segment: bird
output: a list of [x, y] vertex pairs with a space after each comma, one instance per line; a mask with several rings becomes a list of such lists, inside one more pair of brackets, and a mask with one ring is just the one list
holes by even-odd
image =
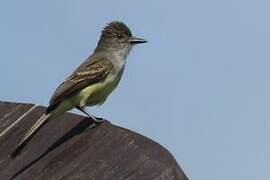
[[94, 51], [81, 65], [74, 70], [72, 74], [65, 79], [56, 89], [51, 98], [45, 112], [27, 132], [18, 144], [15, 149], [10, 155], [14, 158], [19, 154], [25, 146], [40, 129], [48, 121], [65, 113], [65, 112], [75, 108], [79, 110], [85, 114], [96, 123], [101, 123], [105, 120], [102, 118], [98, 118], [89, 113], [86, 109], [87, 106], [99, 106], [103, 104], [111, 93], [117, 86], [123, 74], [126, 64], [126, 60], [129, 53], [134, 45], [148, 42], [145, 39], [134, 37], [131, 31], [127, 25], [120, 21], [114, 21], [107, 24], [102, 30], [100, 38]]

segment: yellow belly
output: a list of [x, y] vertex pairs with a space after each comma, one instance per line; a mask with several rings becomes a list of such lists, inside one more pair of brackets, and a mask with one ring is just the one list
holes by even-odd
[[114, 75], [109, 75], [104, 81], [91, 85], [83, 89], [79, 92], [72, 96], [63, 100], [55, 110], [54, 109], [53, 116], [57, 116], [75, 107], [80, 106], [80, 107], [89, 106], [100, 105], [104, 103], [106, 99], [113, 90], [114, 90], [118, 83], [121, 77], [121, 74], [120, 76]]
[[108, 77], [102, 82], [91, 85], [81, 90], [78, 94], [78, 95], [80, 99], [80, 105], [81, 107], [85, 106], [89, 106], [100, 105], [104, 103], [106, 99], [109, 95], [115, 88], [117, 84], [117, 77], [112, 75]]

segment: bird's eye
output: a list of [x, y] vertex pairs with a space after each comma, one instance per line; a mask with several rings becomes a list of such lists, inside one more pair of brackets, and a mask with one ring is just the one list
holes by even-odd
[[120, 40], [123, 36], [121, 34], [117, 34], [117, 36]]

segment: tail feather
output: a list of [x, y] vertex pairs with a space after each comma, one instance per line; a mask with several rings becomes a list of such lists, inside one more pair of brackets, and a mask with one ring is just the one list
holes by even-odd
[[20, 154], [20, 153], [24, 147], [32, 138], [40, 129], [46, 122], [48, 122], [49, 119], [51, 115], [51, 113], [46, 114], [46, 113], [42, 115], [38, 120], [30, 129], [24, 136], [22, 140], [20, 142], [14, 151], [12, 152], [11, 157], [14, 158], [19, 154]]

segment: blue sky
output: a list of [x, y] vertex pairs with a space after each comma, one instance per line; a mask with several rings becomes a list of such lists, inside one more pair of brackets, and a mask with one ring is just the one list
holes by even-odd
[[270, 101], [269, 69], [270, 63], [270, 39], [269, 10], [270, 2], [265, 0], [224, 0], [156, 1], [152, 0], [122, 1], [52, 0], [43, 1], [31, 0], [0, 1], [0, 50], [0, 64], [1, 100], [35, 103], [47, 106], [50, 97], [55, 89], [94, 49], [99, 38], [101, 29], [111, 20], [120, 20], [125, 22], [136, 36], [146, 38], [150, 43], [135, 47], [128, 58], [126, 70], [117, 90], [112, 94], [104, 106], [89, 109], [93, 114], [110, 119], [113, 123], [138, 132], [156, 141], [168, 149], [174, 156], [190, 179], [194, 180], [257, 179], [268, 179], [270, 159], [270, 113], [269, 109]]

